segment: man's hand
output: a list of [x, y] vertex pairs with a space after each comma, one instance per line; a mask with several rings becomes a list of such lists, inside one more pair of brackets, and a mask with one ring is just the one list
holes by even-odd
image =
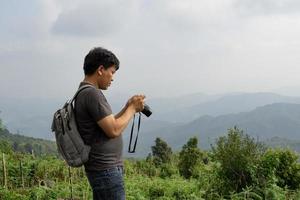
[[144, 109], [145, 99], [146, 98], [145, 95], [135, 95], [129, 99], [126, 105], [128, 105], [126, 106], [132, 108], [136, 111], [134, 112], [140, 112]]
[[108, 116], [102, 119], [97, 122], [99, 126], [103, 129], [107, 136], [111, 138], [117, 137], [121, 134], [128, 124], [132, 116], [137, 112], [141, 112], [144, 108], [145, 95], [135, 95], [129, 99], [126, 105], [119, 114], [115, 116], [111, 115]]

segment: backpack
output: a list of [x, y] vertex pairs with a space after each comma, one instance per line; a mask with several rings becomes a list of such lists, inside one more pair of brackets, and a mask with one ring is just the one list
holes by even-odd
[[85, 144], [79, 133], [76, 122], [75, 116], [75, 112], [74, 108], [73, 103], [79, 93], [86, 88], [94, 86], [88, 85], [84, 85], [79, 88], [72, 99], [66, 102], [64, 106], [60, 109], [55, 112], [54, 115], [52, 124], [51, 129], [55, 134], [56, 142], [58, 149], [58, 151], [69, 166], [74, 167], [78, 167], [82, 166], [86, 162], [87, 162], [89, 158], [89, 154], [91, 147]]

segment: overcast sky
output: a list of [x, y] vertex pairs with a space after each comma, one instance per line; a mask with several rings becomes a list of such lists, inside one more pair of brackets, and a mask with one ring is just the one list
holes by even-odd
[[112, 86], [109, 91], [113, 93], [145, 93], [148, 97], [166, 97], [198, 92], [211, 94], [229, 92], [245, 92], [272, 91], [279, 88], [300, 86], [300, 0], [155, 0], [28, 0], [24, 1], [16, 0], [1, 0], [0, 11], [0, 87], [1, 95], [12, 97], [25, 98], [31, 97], [54, 98], [68, 97], [72, 95], [83, 78], [82, 66], [84, 57], [91, 48], [97, 46], [102, 46], [114, 52], [120, 60], [121, 64]]

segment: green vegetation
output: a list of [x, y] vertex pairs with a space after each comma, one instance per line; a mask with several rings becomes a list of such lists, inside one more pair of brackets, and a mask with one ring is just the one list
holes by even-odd
[[170, 163], [172, 154], [172, 150], [171, 147], [169, 147], [167, 143], [160, 138], [156, 138], [155, 143], [155, 145], [151, 147], [153, 156], [153, 161], [156, 167], [161, 166], [164, 164], [169, 163]]
[[[11, 150], [15, 152], [28, 153], [38, 156], [47, 155], [58, 155], [55, 142], [53, 142], [46, 140], [42, 139], [38, 139], [10, 133], [2, 124], [0, 118], [0, 151], [3, 145], [7, 145], [11, 146]], [[5, 141], [4, 143], [2, 142]]]
[[263, 145], [247, 135], [244, 135], [242, 130], [240, 130], [235, 127], [229, 130], [227, 136], [220, 137], [217, 141], [215, 146], [212, 147], [213, 158], [220, 163], [220, 169], [218, 173], [219, 176], [226, 186], [221, 188], [225, 191], [234, 191], [241, 192], [245, 188], [253, 185], [259, 180], [256, 180], [259, 174], [256, 170], [257, 167], [261, 158], [264, 153], [265, 149]]
[[[0, 131], [3, 131], [4, 127], [3, 122], [2, 124], [2, 119], [0, 119]], [[1, 110], [0, 112], [1, 114]]]
[[178, 166], [180, 175], [187, 179], [191, 178], [193, 176], [194, 178], [197, 173], [197, 166], [201, 163], [202, 153], [198, 147], [197, 148], [198, 142], [198, 141], [196, 137], [193, 137], [184, 145], [180, 153], [179, 154], [179, 161]]
[[[198, 147], [198, 139], [194, 137], [189, 139], [179, 152], [172, 152], [166, 141], [157, 138], [150, 154], [146, 159], [125, 159], [125, 177], [127, 200], [217, 200], [222, 199], [245, 200], [261, 200], [266, 199], [271, 200], [300, 199], [300, 167], [298, 154], [288, 149], [275, 149], [269, 148], [245, 134], [239, 129], [235, 127], [228, 130], [227, 135], [219, 138], [213, 146], [211, 151], [204, 151]], [[16, 152], [10, 142], [1, 140], [0, 147], [0, 196], [0, 200], [20, 199], [24, 200], [47, 199], [91, 199], [92, 193], [82, 168], [68, 168], [65, 163], [54, 155], [43, 155], [38, 156], [22, 152]]]

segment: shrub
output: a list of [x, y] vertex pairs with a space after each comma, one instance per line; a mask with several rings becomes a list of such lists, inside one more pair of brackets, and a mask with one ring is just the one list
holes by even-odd
[[161, 178], [169, 178], [174, 175], [177, 174], [177, 168], [171, 164], [165, 164], [161, 166], [160, 175]]
[[187, 179], [191, 178], [193, 175], [197, 175], [197, 166], [201, 160], [202, 156], [202, 153], [198, 147], [197, 148], [198, 141], [196, 137], [192, 137], [194, 138], [190, 138], [188, 142], [183, 147], [180, 153], [179, 157], [179, 161], [178, 166], [180, 175], [186, 178]]
[[169, 147], [167, 143], [161, 139], [160, 138], [156, 138], [155, 143], [155, 145], [150, 148], [152, 149], [153, 161], [156, 167], [160, 166], [165, 163], [169, 163], [171, 161], [172, 151], [171, 147]]
[[17, 193], [17, 192], [10, 190], [5, 189], [0, 187], [0, 200], [24, 200], [24, 196]]
[[299, 155], [292, 151], [288, 149], [269, 149], [263, 156], [259, 168], [262, 175], [267, 181], [275, 183], [282, 188], [287, 187], [290, 189], [298, 189], [300, 186], [300, 164], [298, 163]]
[[219, 173], [220, 178], [226, 183], [226, 189], [225, 193], [232, 191], [241, 192], [246, 186], [250, 186], [256, 183], [256, 169], [260, 159], [262, 155], [265, 150], [264, 146], [260, 143], [255, 141], [254, 139], [247, 135], [241, 130], [236, 127], [232, 128], [234, 129], [229, 129], [227, 136], [220, 137], [217, 141], [215, 146], [212, 146], [212, 148], [214, 159], [218, 161], [221, 165]]
[[150, 200], [156, 200], [156, 199], [165, 195], [165, 189], [160, 185], [152, 185], [154, 186], [150, 187], [149, 192]]

